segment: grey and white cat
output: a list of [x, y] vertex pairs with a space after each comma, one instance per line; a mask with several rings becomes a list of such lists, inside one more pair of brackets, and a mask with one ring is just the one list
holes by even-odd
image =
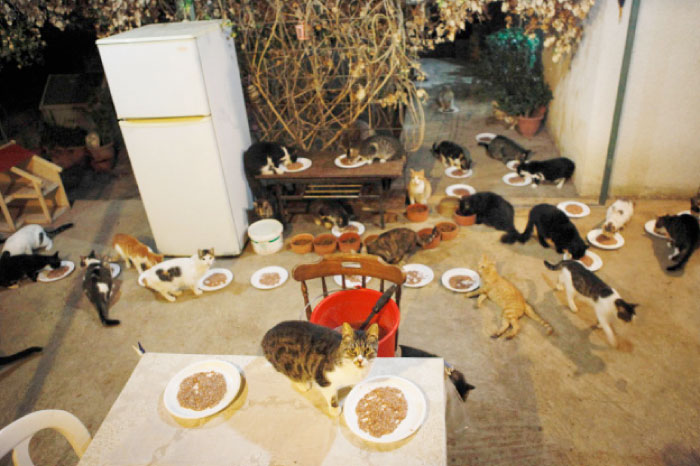
[[545, 260], [544, 265], [551, 270], [561, 270], [558, 281], [557, 289], [565, 289], [568, 305], [572, 312], [579, 311], [573, 299], [577, 293], [593, 306], [598, 322], [597, 328], [601, 326], [611, 347], [617, 347], [617, 340], [612, 325], [616, 317], [626, 322], [631, 322], [636, 314], [635, 309], [638, 305], [624, 301], [616, 290], [611, 287], [577, 261], [567, 260], [561, 261], [557, 264], [551, 264]]
[[72, 227], [74, 223], [69, 223], [60, 226], [52, 230], [46, 230], [39, 225], [34, 224], [26, 225], [19, 229], [14, 233], [5, 239], [5, 244], [1, 252], [8, 251], [10, 255], [29, 254], [33, 254], [34, 250], [43, 248], [48, 251], [52, 248], [53, 244], [52, 238], [59, 233]]
[[366, 331], [354, 330], [347, 322], [342, 325], [342, 334], [332, 329], [305, 321], [283, 321], [266, 332], [261, 344], [265, 357], [277, 371], [289, 378], [302, 392], [314, 388], [318, 389], [327, 401], [329, 414], [336, 416], [340, 414], [338, 395], [338, 390], [344, 387], [355, 385], [366, 377], [377, 354], [379, 335], [379, 327], [375, 322]]
[[191, 289], [195, 295], [200, 295], [204, 292], [198, 287], [198, 283], [211, 266], [215, 259], [213, 247], [209, 249], [201, 249], [195, 254], [187, 258], [177, 258], [164, 261], [152, 267], [141, 274], [144, 285], [156, 291], [169, 301], [174, 302], [184, 289]]
[[343, 134], [342, 139], [343, 143], [342, 144], [346, 151], [347, 157], [351, 160], [356, 157], [360, 146], [363, 141], [375, 135], [375, 132], [366, 121], [358, 118]]
[[398, 159], [405, 155], [405, 151], [403, 145], [398, 139], [391, 136], [381, 135], [374, 135], [362, 141], [359, 146], [356, 157], [352, 158], [352, 154], [347, 159], [354, 162], [365, 160], [370, 164], [374, 161], [378, 160], [383, 163], [394, 159]]
[[82, 285], [83, 291], [97, 311], [103, 325], [108, 326], [112, 326], [119, 325], [121, 321], [108, 318], [108, 312], [113, 290], [113, 284], [111, 270], [109, 263], [105, 258], [97, 258], [93, 250], [87, 257], [81, 257], [80, 263], [82, 267], [86, 267]]
[[497, 135], [495, 138], [487, 142], [483, 141], [479, 141], [478, 144], [485, 147], [488, 156], [505, 164], [513, 160], [524, 162], [528, 160], [532, 154], [532, 151], [524, 148], [514, 141], [502, 135]]

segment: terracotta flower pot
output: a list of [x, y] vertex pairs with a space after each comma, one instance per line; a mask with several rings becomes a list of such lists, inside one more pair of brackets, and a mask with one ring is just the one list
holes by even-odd
[[520, 134], [527, 138], [531, 138], [533, 136], [539, 131], [544, 115], [543, 113], [542, 115], [530, 117], [518, 116], [517, 123], [517, 128]]
[[423, 222], [427, 220], [429, 215], [429, 210], [428, 206], [424, 204], [419, 204], [418, 203], [407, 206], [406, 211], [406, 215], [410, 222]]
[[322, 255], [333, 253], [336, 249], [337, 243], [336, 237], [329, 233], [324, 233], [316, 236], [313, 242], [314, 250], [317, 254]]
[[476, 220], [476, 214], [466, 216], [460, 215], [458, 214], [460, 213], [455, 212], [453, 219], [458, 225], [463, 226], [469, 226], [474, 224]]
[[358, 252], [362, 244], [361, 240], [360, 235], [354, 232], [346, 232], [341, 235], [338, 239], [338, 246], [341, 252]]
[[308, 233], [302, 233], [298, 234], [291, 238], [290, 242], [290, 246], [292, 251], [299, 254], [303, 254], [311, 252], [313, 248], [314, 236]]
[[437, 210], [440, 215], [444, 217], [451, 218], [459, 206], [459, 198], [453, 197], [444, 197], [437, 206]]
[[441, 222], [436, 225], [441, 234], [441, 241], [447, 241], [453, 239], [458, 235], [459, 231], [458, 227], [455, 223], [447, 221], [449, 222]]
[[[429, 243], [423, 245], [423, 249], [432, 249], [437, 247], [440, 243], [441, 239], [440, 235], [438, 235]], [[421, 239], [428, 236], [433, 232], [433, 228], [424, 228], [417, 232]]]

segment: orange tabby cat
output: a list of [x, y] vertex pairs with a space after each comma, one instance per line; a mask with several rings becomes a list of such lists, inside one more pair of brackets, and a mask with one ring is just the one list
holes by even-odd
[[408, 195], [410, 204], [418, 203], [427, 204], [432, 192], [429, 180], [425, 177], [424, 170], [416, 170], [410, 169], [410, 180], [408, 186]]
[[510, 282], [498, 274], [494, 263], [484, 254], [478, 264], [478, 270], [482, 283], [480, 288], [466, 294], [467, 297], [478, 296], [477, 307], [479, 307], [487, 297], [503, 308], [502, 326], [491, 336], [496, 339], [502, 335], [512, 326], [512, 330], [506, 335], [507, 340], [513, 338], [520, 330], [518, 320], [524, 313], [545, 327], [547, 335], [551, 334], [553, 330], [551, 326], [539, 316], [527, 302], [521, 292]]
[[112, 246], [124, 261], [127, 268], [134, 266], [140, 273], [163, 261], [164, 255], [154, 253], [148, 246], [140, 242], [135, 238], [126, 234], [115, 234], [112, 241]]

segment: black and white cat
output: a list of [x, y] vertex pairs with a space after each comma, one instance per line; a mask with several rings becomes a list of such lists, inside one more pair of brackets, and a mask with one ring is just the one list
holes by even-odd
[[579, 259], [584, 256], [587, 246], [581, 237], [575, 225], [572, 223], [567, 214], [555, 206], [548, 204], [538, 204], [531, 209], [528, 218], [528, 223], [523, 233], [519, 235], [518, 241], [524, 243], [530, 238], [533, 232], [533, 228], [536, 227], [538, 239], [540, 243], [543, 247], [548, 248], [549, 246], [545, 239], [550, 238], [554, 242], [556, 251], [561, 254], [567, 249], [575, 260]]
[[47, 251], [51, 249], [53, 245], [52, 238], [61, 232], [73, 227], [73, 223], [69, 223], [60, 226], [52, 230], [46, 230], [39, 225], [35, 224], [26, 225], [21, 228], [4, 240], [4, 245], [2, 252], [8, 251], [10, 255], [27, 254], [32, 254], [34, 250], [43, 248]]
[[214, 249], [201, 249], [195, 254], [190, 257], [178, 258], [166, 260], [152, 267], [140, 275], [145, 286], [154, 290], [170, 302], [174, 302], [184, 289], [190, 289], [196, 295], [200, 295], [204, 292], [199, 288], [199, 282], [215, 260]]
[[326, 199], [317, 199], [309, 203], [308, 211], [314, 217], [314, 221], [317, 225], [321, 225], [328, 229], [332, 229], [334, 225], [340, 228], [344, 228], [348, 226], [349, 222], [353, 215], [353, 211], [351, 207], [345, 203], [338, 200]]
[[96, 309], [103, 325], [108, 326], [112, 326], [119, 325], [121, 321], [108, 318], [108, 312], [113, 290], [113, 283], [110, 265], [106, 259], [97, 258], [93, 250], [88, 256], [82, 256], [80, 263], [81, 267], [86, 267], [82, 285], [83, 291], [86, 296]]
[[472, 160], [469, 152], [456, 143], [449, 141], [441, 141], [441, 142], [433, 144], [431, 151], [434, 157], [441, 161], [444, 167], [455, 167], [464, 170], [469, 170], [472, 165]]
[[654, 230], [658, 233], [670, 238], [669, 246], [673, 248], [673, 252], [668, 258], [676, 264], [667, 267], [668, 272], [682, 269], [697, 247], [700, 246], [700, 227], [696, 218], [692, 215], [686, 214], [681, 215], [668, 215], [659, 217], [656, 222]]
[[626, 322], [631, 322], [636, 314], [635, 310], [638, 305], [626, 302], [620, 296], [618, 292], [578, 262], [571, 260], [565, 260], [554, 265], [545, 260], [544, 265], [551, 270], [561, 270], [558, 281], [557, 288], [566, 290], [567, 302], [572, 313], [579, 311], [573, 299], [577, 293], [593, 306], [598, 322], [598, 327], [602, 327], [611, 346], [616, 347], [617, 341], [612, 325], [615, 317]]
[[61, 260], [58, 255], [58, 252], [52, 255], [27, 254], [11, 255], [8, 251], [4, 251], [0, 257], [0, 286], [10, 287], [18, 284], [23, 278], [27, 277], [36, 282], [39, 273], [48, 266], [54, 269], [61, 267]]
[[472, 195], [462, 197], [459, 204], [458, 213], [465, 216], [476, 214], [475, 224], [484, 224], [506, 232], [501, 238], [501, 242], [509, 244], [515, 242], [520, 235], [514, 226], [514, 209], [512, 205], [500, 195], [492, 192], [479, 192]]
[[[467, 382], [463, 373], [455, 368], [454, 366], [446, 361], [444, 361], [445, 376], [453, 383], [462, 401], [466, 401], [470, 391], [476, 388]], [[396, 356], [405, 357], [440, 357], [423, 350], [404, 345], [399, 345], [399, 354]]]
[[532, 151], [524, 148], [514, 141], [502, 135], [497, 135], [495, 138], [487, 142], [485, 141], [479, 141], [478, 144], [485, 147], [488, 156], [505, 164], [513, 160], [516, 160], [522, 162], [526, 161], [532, 156]]
[[44, 349], [41, 347], [33, 346], [13, 354], [5, 356], [0, 356], [0, 366], [4, 366], [25, 358], [37, 352], [40, 352]]
[[517, 173], [521, 176], [528, 173], [531, 177], [533, 182], [532, 187], [535, 188], [542, 182], [551, 182], [557, 184], [557, 188], [561, 189], [564, 183], [571, 178], [575, 170], [575, 163], [570, 159], [562, 157], [541, 161], [519, 162], [517, 166]]
[[261, 183], [255, 177], [261, 175], [281, 174], [284, 173], [283, 166], [297, 161], [297, 157], [294, 150], [285, 146], [276, 143], [261, 141], [252, 144], [243, 154], [244, 172], [254, 199], [266, 199], [266, 193]]

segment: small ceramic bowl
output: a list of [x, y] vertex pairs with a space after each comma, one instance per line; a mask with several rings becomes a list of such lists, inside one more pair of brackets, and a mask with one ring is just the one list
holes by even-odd
[[438, 205], [437, 210], [440, 215], [444, 217], [451, 218], [459, 207], [459, 198], [449, 196], [442, 199]]
[[476, 220], [476, 214], [466, 216], [460, 215], [456, 212], [455, 211], [453, 218], [453, 219], [458, 225], [463, 226], [469, 226], [474, 224]]
[[291, 238], [290, 243], [290, 247], [293, 252], [300, 254], [305, 254], [311, 252], [313, 249], [313, 244], [314, 238], [312, 234], [306, 233], [302, 233], [296, 235]]
[[452, 222], [447, 221], [445, 222], [441, 222], [436, 225], [441, 234], [441, 241], [446, 241], [454, 239], [458, 235], [459, 231], [458, 226]]
[[[441, 239], [440, 235], [437, 235], [430, 243], [426, 244], [423, 245], [423, 249], [432, 249], [437, 247], [440, 243]], [[426, 228], [422, 229], [417, 232], [420, 238], [421, 237], [428, 236], [432, 233], [433, 229], [432, 227], [430, 228]]]
[[341, 235], [338, 239], [338, 246], [341, 252], [358, 252], [362, 244], [361, 240], [360, 235], [354, 232], [346, 232]]
[[406, 215], [410, 222], [423, 222], [427, 220], [429, 215], [429, 209], [427, 205], [423, 204], [412, 204], [406, 207]]
[[329, 233], [324, 233], [316, 236], [313, 242], [314, 250], [317, 254], [322, 255], [333, 253], [336, 249], [337, 245], [337, 240], [335, 236]]

